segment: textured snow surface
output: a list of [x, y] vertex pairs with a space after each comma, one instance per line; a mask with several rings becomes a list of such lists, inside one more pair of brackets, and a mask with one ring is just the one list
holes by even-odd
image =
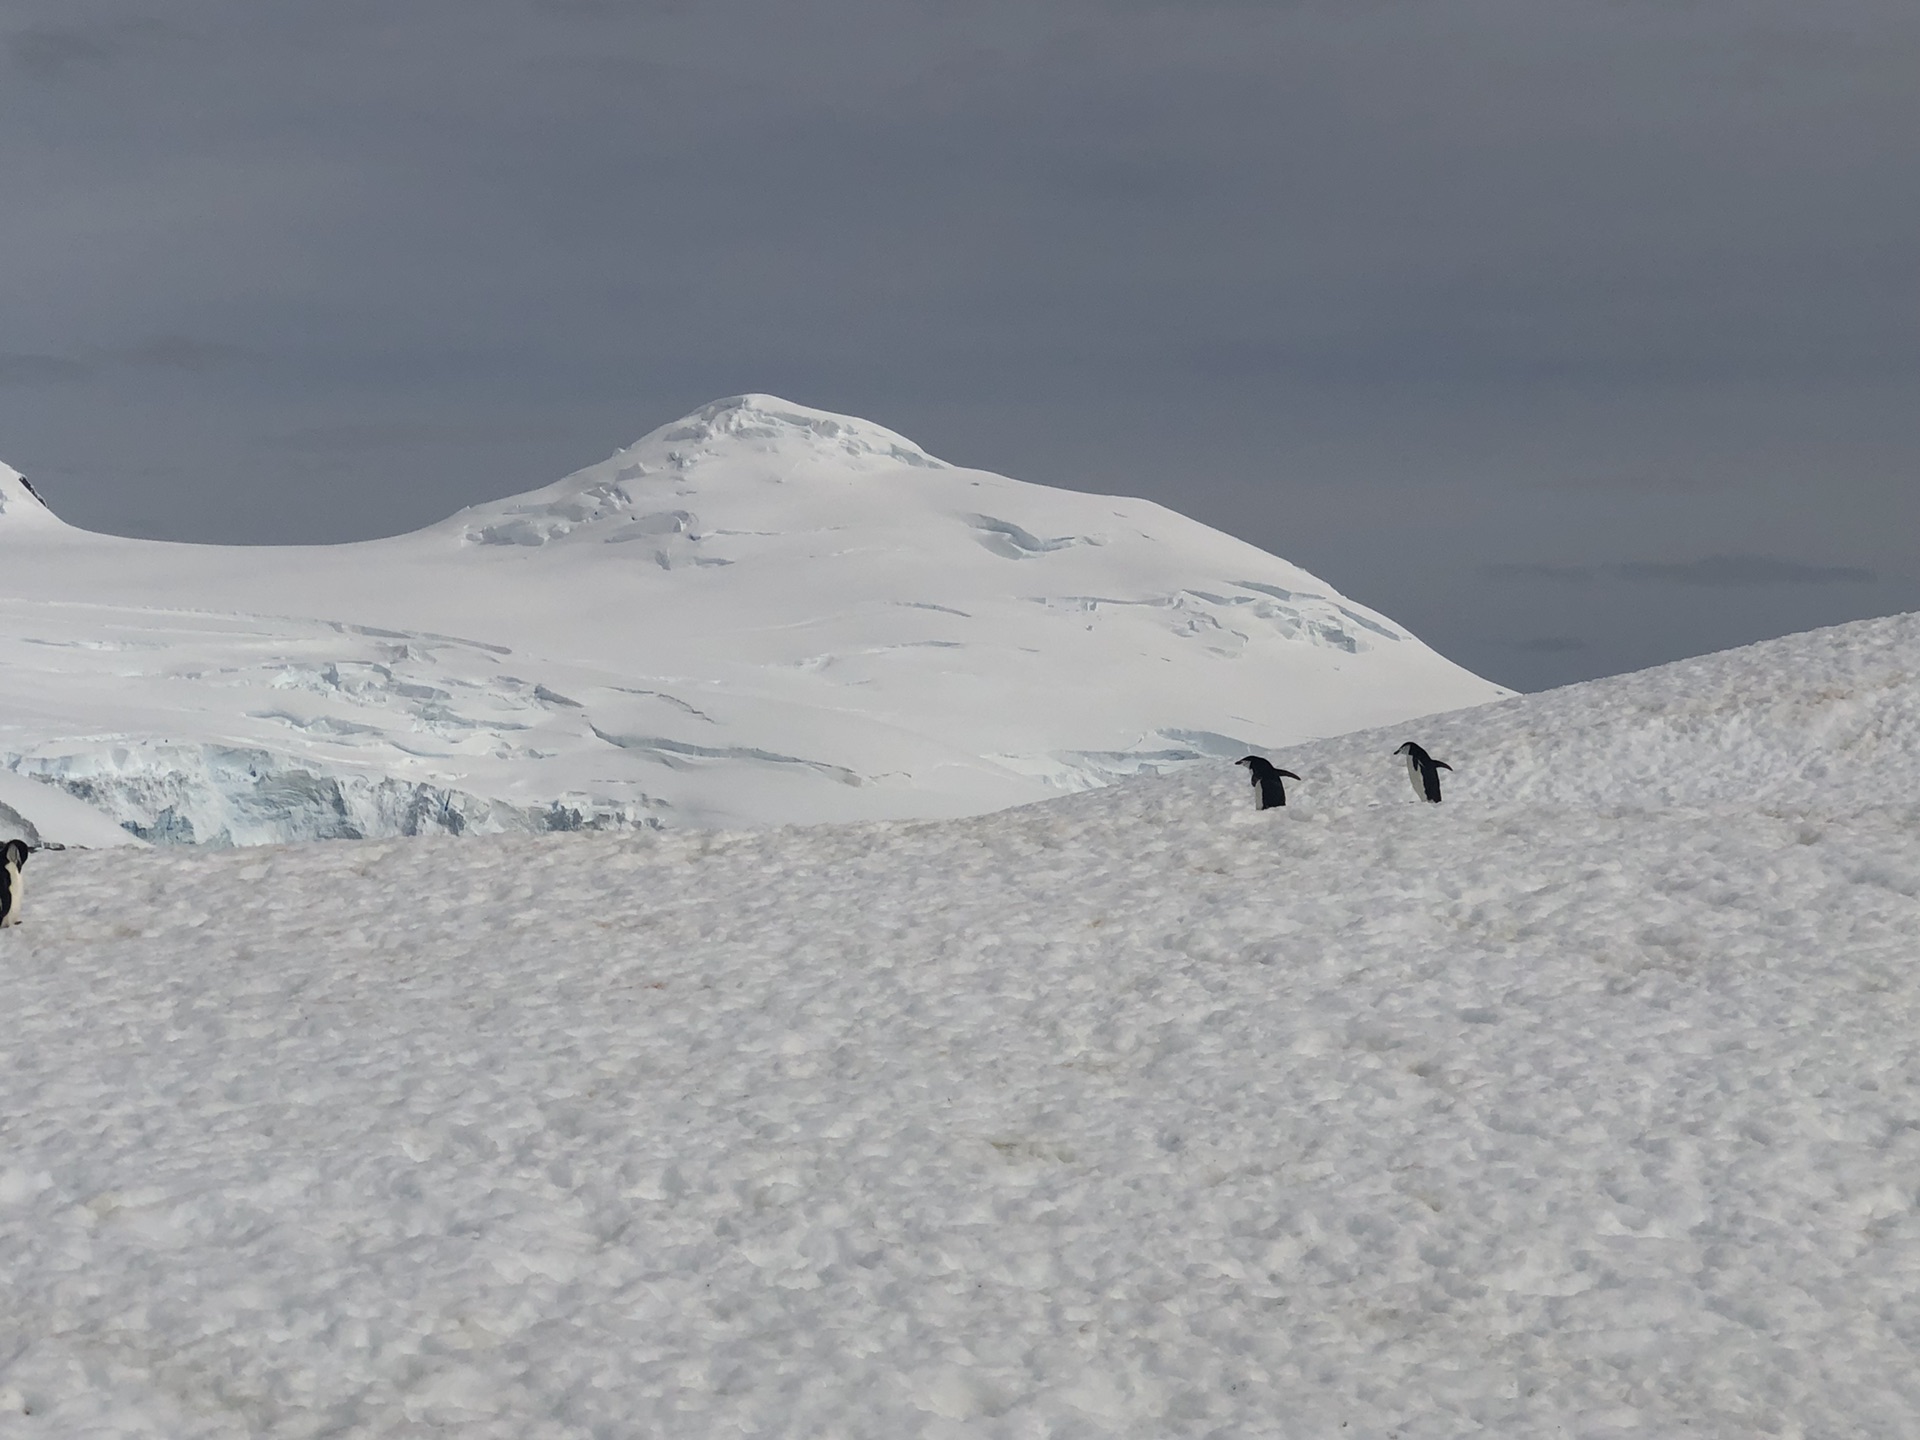
[[547, 488], [468, 510], [415, 534], [365, 544], [271, 549], [163, 544], [89, 534], [63, 525], [7, 470], [0, 477], [0, 768], [51, 782], [153, 841], [246, 844], [314, 838], [897, 819], [977, 813], [1181, 764], [1479, 703], [1505, 695], [1289, 563], [1148, 502], [1065, 492], [945, 464], [883, 427], [760, 395], [718, 402]]
[[[27, 924], [1, 934], [0, 1436], [815, 1436], [1912, 1436], [1920, 1421], [1920, 622], [1901, 616], [1289, 753], [1299, 805], [1257, 814], [1242, 772], [1223, 762], [973, 819], [701, 834], [646, 832], [34, 856]], [[1457, 766], [1445, 805], [1416, 803], [1391, 746], [1412, 737]]]

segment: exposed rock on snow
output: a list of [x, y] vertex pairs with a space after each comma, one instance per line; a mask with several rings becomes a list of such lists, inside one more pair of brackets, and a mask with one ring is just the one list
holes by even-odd
[[0, 767], [52, 780], [149, 838], [237, 844], [327, 836], [797, 822], [971, 814], [1191, 761], [1479, 703], [1505, 695], [1289, 563], [1147, 502], [1065, 492], [945, 464], [886, 428], [760, 395], [720, 401], [549, 487], [470, 509], [417, 533], [366, 544], [268, 549], [145, 543], [73, 530], [0, 476]]
[[65, 528], [23, 474], [4, 464], [0, 464], [0, 528], [0, 535], [19, 532], [26, 529], [45, 530], [56, 527]]

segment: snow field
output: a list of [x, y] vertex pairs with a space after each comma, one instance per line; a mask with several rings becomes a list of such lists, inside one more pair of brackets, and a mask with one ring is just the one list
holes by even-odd
[[1242, 772], [1223, 764], [970, 820], [721, 834], [563, 835], [35, 856], [28, 924], [0, 936], [0, 1009], [10, 1017], [0, 1089], [0, 1436], [1050, 1436], [1910, 1436], [1920, 1414], [1920, 803], [1835, 800], [1493, 804], [1472, 782], [1520, 745], [1522, 703], [1489, 709], [1484, 740], [1453, 730], [1461, 798], [1423, 807], [1382, 744], [1378, 796], [1308, 782], [1304, 806], [1256, 814]]

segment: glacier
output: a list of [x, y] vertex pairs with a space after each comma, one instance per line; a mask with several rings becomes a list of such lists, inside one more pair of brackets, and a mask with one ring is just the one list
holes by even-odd
[[177, 544], [94, 534], [61, 523], [12, 469], [0, 477], [0, 771], [60, 789], [149, 842], [246, 845], [306, 839], [756, 825], [944, 817], [980, 813], [1187, 764], [1488, 702], [1509, 693], [1445, 660], [1399, 626], [1289, 563], [1151, 502], [1053, 489], [947, 463], [885, 427], [761, 394], [716, 402], [547, 487], [470, 508], [411, 534], [346, 545], [259, 547]]

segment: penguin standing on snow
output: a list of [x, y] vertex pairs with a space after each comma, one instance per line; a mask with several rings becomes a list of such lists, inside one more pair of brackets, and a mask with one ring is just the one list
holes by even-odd
[[1299, 776], [1289, 771], [1277, 768], [1263, 758], [1251, 755], [1238, 760], [1235, 764], [1248, 768], [1251, 782], [1259, 797], [1258, 809], [1283, 807], [1287, 804], [1283, 779], [1300, 780]]
[[1413, 742], [1406, 742], [1395, 753], [1406, 757], [1409, 778], [1416, 795], [1430, 803], [1441, 803], [1442, 795], [1438, 772], [1442, 769], [1452, 771], [1447, 762], [1435, 760], [1424, 748]]
[[23, 842], [17, 839], [8, 841], [0, 850], [0, 927], [19, 925], [23, 893], [22, 872], [31, 849]]

